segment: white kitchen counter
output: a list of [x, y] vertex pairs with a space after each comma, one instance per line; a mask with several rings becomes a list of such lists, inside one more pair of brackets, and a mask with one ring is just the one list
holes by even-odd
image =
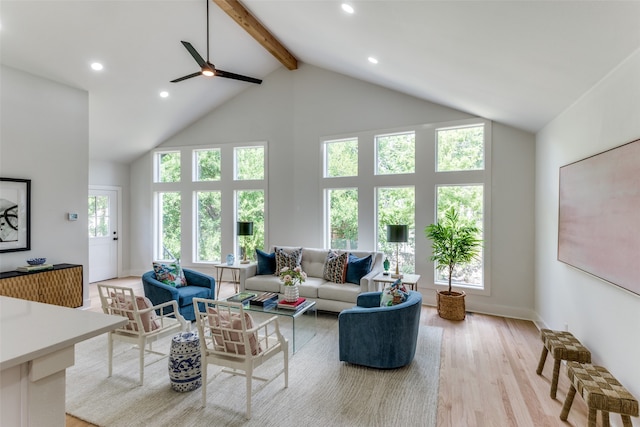
[[65, 370], [74, 364], [74, 345], [89, 338], [102, 334], [127, 323], [127, 318], [0, 296], [0, 426], [65, 426]]

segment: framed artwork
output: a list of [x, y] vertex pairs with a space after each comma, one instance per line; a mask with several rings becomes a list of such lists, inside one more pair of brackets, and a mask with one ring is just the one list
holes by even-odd
[[31, 180], [8, 178], [0, 178], [0, 253], [9, 252], [30, 250], [30, 202]]
[[558, 260], [636, 294], [640, 295], [640, 258], [640, 139], [564, 166], [560, 168], [558, 250]]

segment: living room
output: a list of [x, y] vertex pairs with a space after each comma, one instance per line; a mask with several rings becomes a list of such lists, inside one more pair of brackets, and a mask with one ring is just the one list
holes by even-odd
[[[572, 105], [535, 134], [496, 122], [492, 122], [491, 219], [491, 294], [468, 296], [468, 310], [530, 320], [559, 331], [567, 328], [592, 350], [595, 361], [609, 368], [636, 396], [640, 396], [640, 373], [634, 366], [640, 355], [640, 342], [631, 338], [636, 335], [640, 305], [639, 297], [557, 261], [558, 167], [639, 138], [640, 53], [636, 50]], [[475, 116], [311, 65], [304, 64], [294, 74], [282, 69], [267, 76], [262, 86], [247, 90], [170, 138], [159, 142], [160, 149], [240, 141], [269, 141], [269, 204], [268, 243], [322, 247], [322, 215], [320, 187], [320, 138], [362, 130], [395, 129], [405, 126], [450, 122]], [[139, 275], [149, 269], [152, 261], [152, 152], [127, 164], [92, 159], [88, 144], [90, 93], [16, 69], [1, 67], [1, 106], [2, 116], [0, 169], [3, 177], [32, 179], [32, 231], [31, 252], [4, 253], [0, 262], [1, 271], [14, 269], [30, 256], [46, 256], [54, 263], [67, 261], [88, 266], [87, 220], [81, 216], [76, 222], [67, 221], [67, 212], [85, 212], [89, 185], [106, 185], [122, 187], [123, 213], [123, 275]], [[429, 282], [428, 243], [419, 232], [433, 220], [427, 217], [416, 217], [416, 270], [424, 279], [420, 288], [426, 304], [434, 304], [434, 284]], [[213, 274], [211, 266], [197, 266], [184, 260], [186, 267], [194, 267]], [[89, 298], [88, 277], [85, 272], [85, 302]]]

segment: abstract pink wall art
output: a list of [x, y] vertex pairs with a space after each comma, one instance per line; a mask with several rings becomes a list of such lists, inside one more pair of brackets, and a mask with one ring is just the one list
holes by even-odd
[[558, 260], [640, 295], [640, 139], [562, 167], [560, 173], [558, 251]]

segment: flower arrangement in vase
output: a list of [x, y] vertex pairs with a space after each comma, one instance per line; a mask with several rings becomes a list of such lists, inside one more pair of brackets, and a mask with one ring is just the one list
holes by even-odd
[[296, 268], [285, 267], [279, 272], [280, 280], [284, 282], [285, 288], [285, 292], [284, 299], [287, 301], [292, 302], [296, 301], [299, 297], [299, 292], [298, 285], [306, 280], [307, 274], [302, 270], [300, 266], [294, 267]]

